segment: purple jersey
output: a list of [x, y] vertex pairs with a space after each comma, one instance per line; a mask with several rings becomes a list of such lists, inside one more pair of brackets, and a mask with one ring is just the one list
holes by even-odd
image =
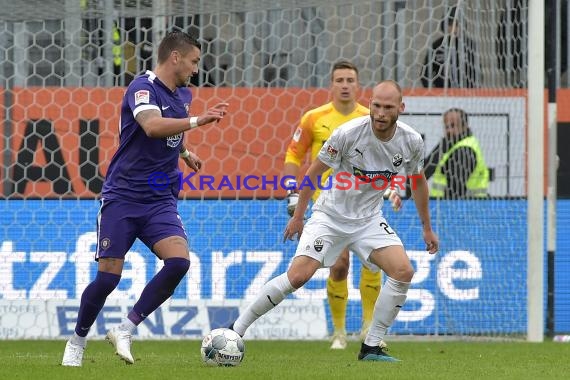
[[178, 88], [173, 92], [160, 81], [152, 71], [148, 71], [143, 75], [139, 76], [133, 80], [126, 90], [121, 107], [120, 130], [120, 144], [111, 161], [102, 190], [102, 198], [107, 199], [122, 199], [148, 203], [153, 201], [171, 198], [177, 198], [179, 191], [179, 172], [178, 165], [180, 145], [183, 140], [183, 133], [165, 138], [149, 138], [135, 119], [136, 115], [142, 111], [151, 109], [160, 111], [165, 118], [187, 118], [192, 97], [190, 90], [186, 87]]

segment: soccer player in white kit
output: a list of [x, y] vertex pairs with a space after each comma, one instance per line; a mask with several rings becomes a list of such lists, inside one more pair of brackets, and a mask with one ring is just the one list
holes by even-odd
[[383, 203], [383, 195], [389, 181], [404, 168], [407, 174], [412, 176], [412, 192], [423, 230], [423, 237], [430, 255], [438, 251], [439, 241], [431, 226], [429, 210], [429, 189], [423, 170], [424, 145], [421, 136], [414, 129], [398, 120], [399, 114], [404, 111], [401, 88], [396, 82], [387, 80], [374, 87], [370, 104], [370, 115], [356, 118], [338, 127], [324, 145], [306, 174], [311, 184], [319, 184], [318, 177], [332, 167], [332, 186], [323, 192], [314, 205], [312, 215], [304, 226], [304, 215], [316, 186], [304, 186], [301, 182], [298, 205], [284, 232], [284, 239], [292, 239], [298, 234], [299, 240], [295, 256], [287, 272], [275, 277], [264, 285], [258, 296], [230, 327], [242, 336], [250, 325], [307, 282], [319, 268], [331, 266], [345, 247], [356, 253], [363, 264], [374, 270], [382, 269], [386, 275], [386, 279], [375, 305], [372, 325], [361, 347], [358, 359], [368, 361], [399, 361], [386, 353], [380, 344], [404, 303], [414, 272], [401, 241], [379, 211]]

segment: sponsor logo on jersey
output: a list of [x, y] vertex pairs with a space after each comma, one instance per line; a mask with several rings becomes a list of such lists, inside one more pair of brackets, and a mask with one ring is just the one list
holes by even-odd
[[140, 90], [134, 93], [135, 100], [135, 105], [137, 105], [141, 103], [150, 103], [150, 94], [148, 90]]
[[401, 165], [403, 161], [403, 158], [401, 154], [399, 153], [398, 153], [394, 155], [392, 159], [392, 162], [395, 167], [397, 167]]
[[323, 242], [322, 238], [316, 238], [313, 245], [316, 252], [321, 252], [321, 251], [323, 247]]
[[184, 107], [186, 111], [187, 115], [188, 113], [189, 115], [190, 105], [189, 103], [184, 103]]
[[388, 170], [382, 170], [370, 171], [358, 168], [353, 165], [353, 175], [365, 179], [366, 184], [372, 182], [372, 180], [377, 181], [381, 180], [382, 181], [390, 181], [393, 176], [397, 175], [397, 172], [392, 172]]
[[172, 136], [170, 136], [166, 138], [167, 146], [171, 148], [174, 148], [178, 146], [182, 138], [183, 133], [179, 133], [179, 134]]

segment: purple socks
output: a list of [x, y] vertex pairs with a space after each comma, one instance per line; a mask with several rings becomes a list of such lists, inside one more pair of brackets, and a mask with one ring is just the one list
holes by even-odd
[[98, 271], [94, 280], [87, 286], [82, 295], [75, 331], [76, 334], [81, 337], [85, 337], [88, 333], [90, 328], [96, 320], [97, 316], [103, 307], [107, 296], [113, 291], [120, 281], [121, 276], [110, 273]]
[[149, 315], [154, 311], [173, 294], [176, 288], [187, 272], [190, 266], [190, 261], [184, 258], [172, 258], [164, 260], [164, 267], [154, 276], [144, 289], [139, 299], [131, 311], [128, 315], [128, 319], [136, 325], [138, 325]]
[[[190, 261], [184, 258], [172, 258], [164, 260], [164, 266], [151, 280], [144, 289], [139, 299], [128, 316], [129, 320], [138, 325], [172, 295], [174, 291], [187, 272], [190, 266]], [[116, 287], [120, 280], [121, 276], [105, 272], [97, 272], [95, 279], [86, 288], [82, 295], [75, 331], [78, 336], [85, 337], [88, 333], [90, 328], [96, 320], [97, 316], [103, 307], [108, 296]]]

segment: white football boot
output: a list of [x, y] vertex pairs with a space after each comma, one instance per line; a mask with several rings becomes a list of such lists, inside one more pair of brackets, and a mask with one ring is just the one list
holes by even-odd
[[85, 348], [79, 345], [74, 344], [70, 341], [67, 341], [62, 361], [62, 366], [70, 366], [77, 367], [82, 366], [82, 360]]
[[113, 328], [106, 333], [106, 338], [115, 348], [117, 355], [128, 364], [134, 364], [134, 360], [132, 355], [130, 351], [132, 336], [129, 331], [124, 330], [117, 328]]
[[337, 350], [342, 350], [346, 349], [347, 345], [347, 339], [346, 332], [344, 331], [335, 331], [332, 338], [332, 343], [330, 349]]

